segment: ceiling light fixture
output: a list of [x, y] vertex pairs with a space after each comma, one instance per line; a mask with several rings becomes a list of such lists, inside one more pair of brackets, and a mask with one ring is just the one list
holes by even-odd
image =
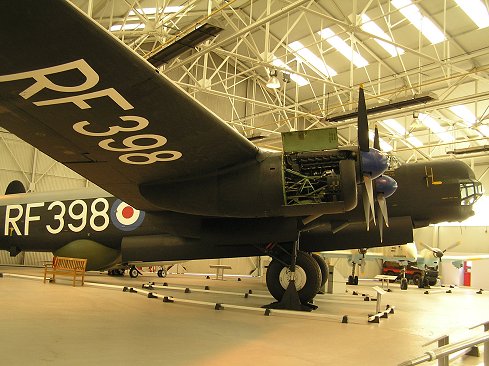
[[269, 78], [266, 84], [267, 87], [271, 89], [276, 89], [280, 88], [280, 82], [277, 76], [277, 70], [273, 69], [275, 70], [271, 70], [269, 74]]

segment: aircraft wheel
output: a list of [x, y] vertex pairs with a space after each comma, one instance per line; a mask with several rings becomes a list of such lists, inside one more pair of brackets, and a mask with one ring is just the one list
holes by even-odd
[[354, 276], [353, 283], [354, 285], [358, 285], [358, 280], [359, 282], [358, 276]]
[[[319, 290], [321, 282], [321, 271], [318, 264], [313, 258], [313, 257], [303, 252], [299, 251], [297, 254], [295, 273], [295, 283], [301, 303], [307, 303], [313, 299]], [[280, 301], [288, 286], [291, 275], [290, 269], [274, 258], [269, 265], [266, 276], [267, 287], [274, 298]]]
[[351, 274], [348, 278], [348, 280], [347, 284], [352, 285], [354, 285], [354, 279], [352, 275]]
[[118, 268], [117, 273], [119, 276], [123, 276], [125, 272], [125, 270], [123, 269], [119, 269]]
[[137, 278], [139, 274], [138, 270], [134, 266], [129, 269], [129, 273], [131, 278]]
[[408, 280], [406, 278], [402, 278], [401, 281], [401, 290], [407, 290], [408, 286]]
[[159, 277], [163, 278], [167, 276], [167, 271], [164, 269], [159, 269], [157, 272], [158, 277]]
[[414, 285], [418, 285], [420, 283], [421, 279], [421, 275], [418, 273], [414, 273], [412, 277], [412, 281]]
[[328, 266], [324, 258], [317, 254], [313, 253], [312, 254], [312, 258], [316, 261], [319, 266], [321, 273], [321, 279], [320, 288], [324, 286], [328, 279], [328, 277], [329, 271]]

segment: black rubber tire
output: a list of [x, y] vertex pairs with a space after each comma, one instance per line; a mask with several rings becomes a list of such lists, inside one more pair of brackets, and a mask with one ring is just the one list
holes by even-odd
[[160, 268], [157, 272], [157, 276], [161, 278], [162, 276], [163, 278], [162, 271]]
[[358, 285], [359, 278], [357, 277], [359, 276], [354, 276], [353, 282], [355, 282], [352, 284], [357, 285]]
[[137, 278], [139, 274], [137, 269], [135, 267], [131, 267], [129, 270], [129, 274], [131, 278]]
[[324, 258], [319, 255], [315, 253], [312, 253], [312, 258], [316, 260], [316, 261], [319, 266], [321, 273], [321, 279], [320, 288], [324, 286], [328, 280], [329, 270], [328, 266]]
[[354, 284], [353, 280], [353, 276], [351, 275], [349, 275], [347, 284], [349, 285], [353, 285]]
[[429, 277], [428, 280], [429, 285], [431, 286], [435, 286], [437, 281], [437, 278], [431, 277]]
[[417, 273], [413, 274], [412, 278], [412, 282], [414, 285], [418, 285], [420, 282], [422, 278], [421, 274]]
[[[299, 250], [297, 257], [296, 266], [301, 267], [304, 271], [306, 275], [306, 281], [302, 289], [298, 291], [299, 298], [302, 303], [308, 303], [315, 297], [320, 287], [321, 279], [321, 271], [317, 262], [313, 258], [313, 257]], [[266, 281], [268, 289], [272, 296], [279, 301], [281, 300], [286, 289], [282, 287], [279, 277], [284, 265], [274, 258], [269, 264], [266, 276]]]
[[407, 278], [402, 278], [401, 281], [401, 287], [400, 285], [401, 290], [407, 290], [408, 286], [408, 282]]

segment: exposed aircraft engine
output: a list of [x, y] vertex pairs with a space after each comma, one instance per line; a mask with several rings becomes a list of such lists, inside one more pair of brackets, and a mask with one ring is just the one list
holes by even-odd
[[69, 243], [53, 252], [53, 255], [76, 258], [87, 258], [87, 270], [96, 270], [105, 269], [119, 261], [120, 251], [91, 240], [83, 239], [79, 240], [76, 240]]

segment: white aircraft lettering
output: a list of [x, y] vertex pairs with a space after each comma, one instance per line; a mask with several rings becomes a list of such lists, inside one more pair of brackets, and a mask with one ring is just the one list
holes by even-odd
[[[73, 102], [79, 109], [89, 109], [93, 107], [86, 101], [97, 98], [108, 97], [122, 109], [127, 110], [134, 109], [133, 105], [128, 101], [113, 87], [95, 91], [87, 91], [98, 84], [100, 77], [83, 58], [75, 61], [51, 67], [14, 74], [0, 76], [0, 82], [5, 82], [33, 78], [35, 83], [18, 94], [25, 99], [29, 99], [43, 89], [48, 89], [62, 93], [87, 92], [82, 94], [33, 102], [37, 107], [54, 106]], [[125, 152], [118, 157], [121, 162], [134, 165], [143, 165], [176, 160], [182, 157], [182, 152], [162, 150], [147, 153], [141, 151], [163, 147], [167, 141], [165, 136], [144, 133], [123, 138], [121, 142], [124, 147], [114, 147], [115, 139], [102, 139], [98, 144], [103, 150], [114, 152]], [[73, 123], [73, 129], [80, 134], [93, 137], [111, 136], [121, 132], [130, 132], [142, 130], [149, 125], [149, 121], [145, 118], [138, 116], [121, 116], [120, 119], [124, 121], [133, 121], [138, 124], [132, 127], [110, 126], [107, 132], [92, 132], [85, 129], [91, 123], [87, 121]], [[48, 78], [49, 75], [77, 69], [87, 79], [79, 85], [73, 86], [67, 86], [57, 85]], [[137, 140], [154, 140], [152, 144], [141, 145], [136, 143]], [[51, 227], [47, 230], [59, 231]]]
[[[48, 232], [55, 235], [61, 232], [66, 227], [71, 231], [76, 233], [81, 231], [88, 226], [94, 231], [100, 232], [106, 229], [110, 223], [109, 212], [109, 203], [107, 199], [103, 198], [97, 198], [91, 204], [89, 210], [88, 205], [85, 201], [80, 199], [73, 201], [67, 206], [64, 202], [58, 201], [51, 202], [46, 209], [53, 212], [54, 216], [52, 217], [53, 223], [45, 226]], [[36, 203], [30, 203], [25, 206], [25, 211], [23, 206], [18, 204], [10, 205], [6, 206], [6, 211], [4, 227], [4, 235], [6, 236], [14, 234], [21, 236], [30, 234], [31, 222], [41, 221], [41, 216], [32, 214], [31, 210], [34, 208], [44, 207], [46, 202], [38, 202]], [[18, 222], [23, 219], [23, 231], [19, 227]], [[65, 226], [66, 220], [66, 213], [71, 220]]]

